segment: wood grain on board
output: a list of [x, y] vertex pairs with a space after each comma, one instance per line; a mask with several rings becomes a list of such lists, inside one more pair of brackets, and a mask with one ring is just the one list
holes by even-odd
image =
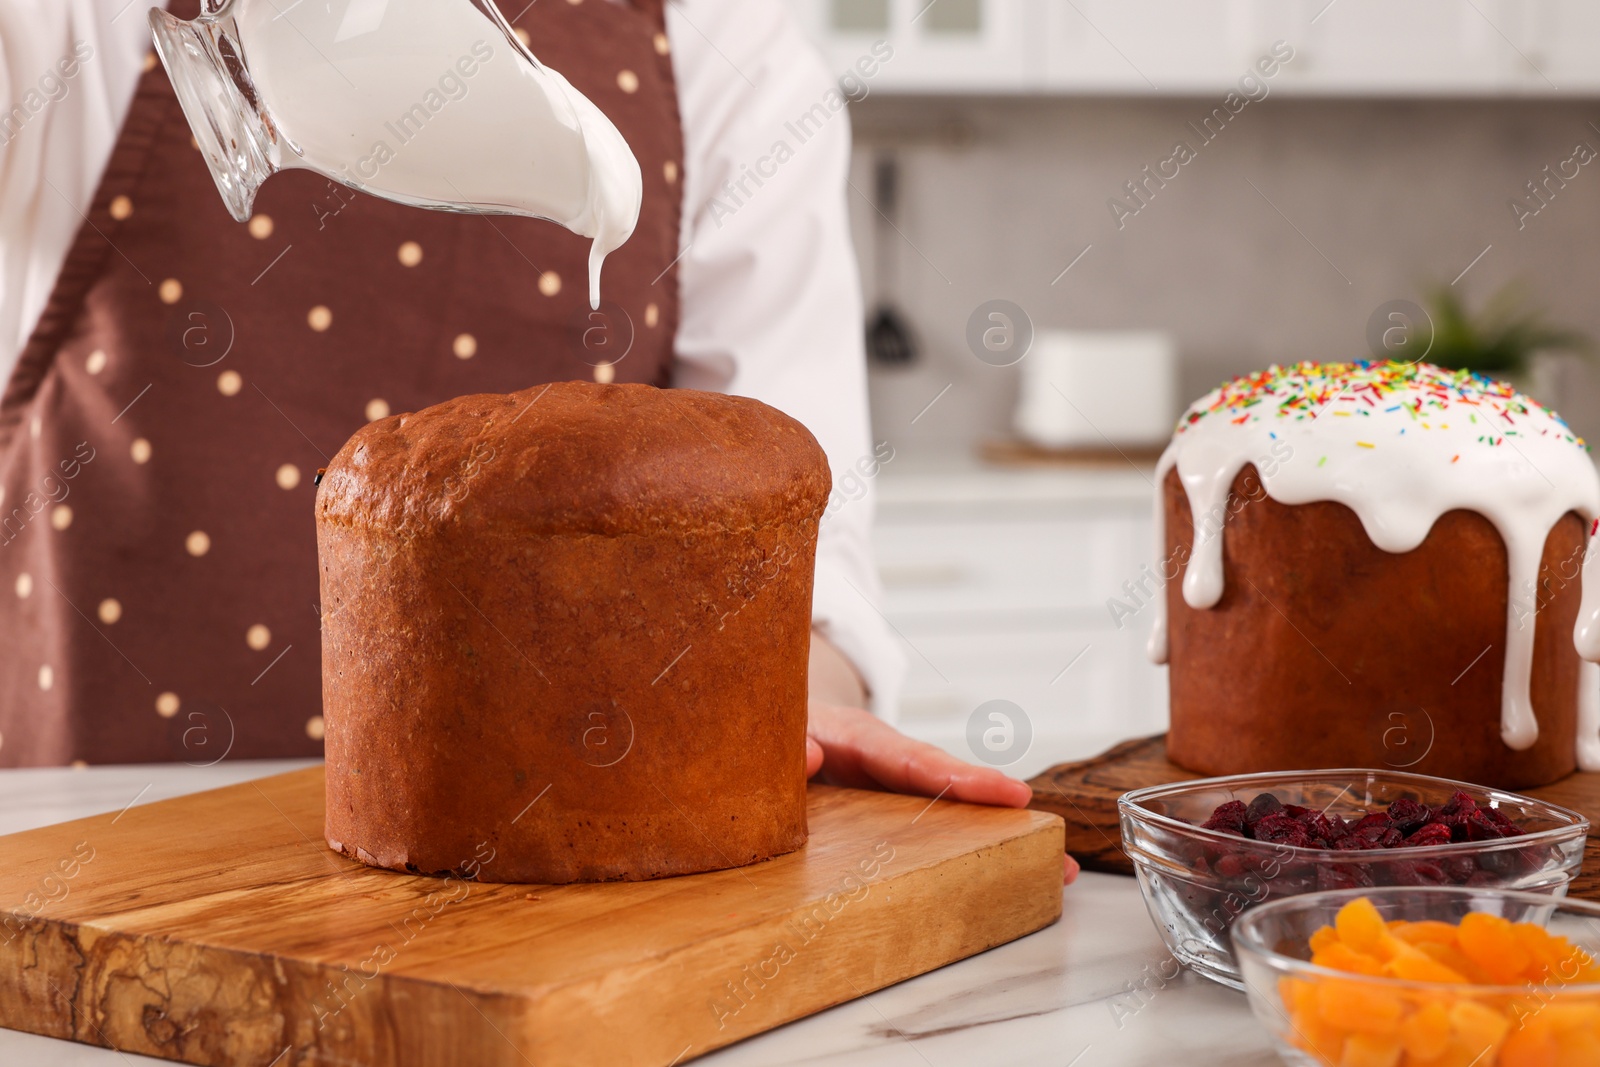
[[534, 886], [419, 877], [364, 867], [329, 851], [323, 841], [323, 770], [319, 767], [0, 838], [0, 1026], [201, 1065], [438, 1065], [613, 1064], [664, 1067], [1038, 930], [1060, 917], [1062, 823], [1046, 814], [825, 787], [810, 792], [811, 843], [797, 853], [745, 868], [648, 882]]

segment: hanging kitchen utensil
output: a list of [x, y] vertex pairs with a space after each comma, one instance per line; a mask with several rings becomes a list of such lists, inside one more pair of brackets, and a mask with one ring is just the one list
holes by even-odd
[[876, 158], [874, 164], [874, 271], [877, 305], [868, 319], [866, 330], [866, 347], [869, 361], [886, 365], [906, 365], [915, 361], [917, 354], [916, 344], [906, 318], [894, 304], [894, 293], [897, 287], [897, 241], [899, 234], [894, 222], [898, 207], [899, 179], [898, 162], [892, 154], [886, 152]]

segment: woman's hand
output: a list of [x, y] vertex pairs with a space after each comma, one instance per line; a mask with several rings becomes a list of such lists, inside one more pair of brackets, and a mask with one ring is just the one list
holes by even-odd
[[968, 764], [931, 745], [908, 737], [864, 710], [814, 700], [810, 702], [807, 753], [808, 776], [818, 775], [831, 784], [945, 798], [995, 806], [1025, 808], [1033, 796], [1030, 786], [995, 769]]
[[[865, 710], [865, 689], [847, 658], [815, 632], [812, 641], [806, 775], [837, 785], [883, 790], [1007, 807], [1026, 807], [1032, 797], [1031, 787], [992, 768], [980, 767], [957, 759], [937, 747], [906, 736]], [[1064, 884], [1071, 884], [1080, 869], [1071, 856], [1064, 856]]]

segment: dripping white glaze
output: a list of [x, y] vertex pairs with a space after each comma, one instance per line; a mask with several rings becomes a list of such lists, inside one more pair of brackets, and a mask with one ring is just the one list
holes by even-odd
[[642, 207], [642, 176], [638, 162], [621, 134], [600, 109], [556, 72], [545, 68], [546, 72], [563, 87], [577, 116], [584, 143], [587, 178], [587, 194], [582, 212], [574, 217], [556, 220], [574, 232], [592, 239], [588, 264], [590, 308], [598, 309], [600, 305], [600, 277], [604, 258], [631, 238]]
[[[1534, 585], [1548, 532], [1570, 510], [1591, 523], [1600, 513], [1600, 478], [1584, 446], [1557, 416], [1503, 384], [1422, 365], [1380, 364], [1298, 364], [1229, 382], [1192, 405], [1157, 467], [1155, 511], [1158, 559], [1166, 555], [1161, 485], [1174, 468], [1189, 499], [1195, 534], [1182, 589], [1185, 602], [1198, 610], [1213, 607], [1224, 593], [1222, 544], [1232, 482], [1246, 465], [1255, 464], [1266, 495], [1287, 505], [1333, 500], [1352, 508], [1375, 546], [1397, 554], [1418, 548], [1440, 516], [1453, 509], [1471, 510], [1489, 519], [1506, 545], [1510, 580], [1502, 700], [1501, 738], [1514, 750], [1528, 749], [1539, 733], [1530, 698], [1535, 604]], [[1585, 663], [1580, 674], [1578, 757], [1583, 770], [1600, 770], [1600, 666], [1600, 553], [1591, 542], [1583, 568], [1583, 601], [1574, 641]], [[1167, 661], [1165, 598], [1157, 595], [1149, 652], [1156, 663]]]
[[1578, 762], [1581, 769], [1587, 771], [1600, 770], [1600, 665], [1592, 661], [1586, 661], [1580, 665], [1579, 683], [1577, 735], [1578, 739]]
[[1579, 763], [1583, 770], [1600, 770], [1600, 690], [1600, 666], [1595, 661], [1600, 660], [1600, 561], [1600, 549], [1597, 545], [1595, 534], [1600, 523], [1591, 523], [1590, 537], [1586, 551], [1581, 580], [1582, 592], [1579, 612], [1574, 631], [1574, 640], [1580, 656], [1586, 661], [1580, 674], [1578, 737], [1579, 741]]
[[642, 175], [636, 159], [615, 125], [583, 94], [521, 45], [493, 3], [371, 3], [364, 0], [332, 0], [309, 4], [234, 3], [232, 13], [249, 53], [251, 79], [272, 114], [276, 138], [270, 146], [274, 168], [306, 167], [370, 193], [406, 204], [454, 211], [522, 215], [548, 219], [592, 241], [588, 265], [590, 306], [598, 308], [601, 263], [632, 235], [642, 204]]

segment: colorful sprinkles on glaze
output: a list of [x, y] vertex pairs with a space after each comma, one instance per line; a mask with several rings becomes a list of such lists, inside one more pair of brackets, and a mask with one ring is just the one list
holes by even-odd
[[[1428, 419], [1462, 413], [1475, 425], [1480, 411], [1501, 430], [1478, 436], [1478, 442], [1489, 447], [1504, 445], [1506, 436], [1517, 436], [1530, 429], [1543, 436], [1558, 432], [1563, 439], [1587, 451], [1586, 442], [1571, 432], [1559, 415], [1506, 384], [1467, 370], [1452, 371], [1431, 364], [1364, 361], [1341, 363], [1302, 362], [1288, 366], [1274, 365], [1264, 371], [1234, 379], [1188, 410], [1178, 424], [1179, 435], [1209, 416], [1221, 416], [1234, 425], [1271, 420], [1313, 421], [1328, 412], [1340, 417], [1369, 416], [1373, 408], [1388, 413], [1404, 410], [1423, 431], [1435, 428]], [[1531, 421], [1533, 415], [1544, 415], [1560, 429], [1554, 431]], [[1360, 447], [1374, 448], [1378, 444], [1361, 441]], [[1352, 409], [1335, 409], [1335, 405], [1352, 404]]]

